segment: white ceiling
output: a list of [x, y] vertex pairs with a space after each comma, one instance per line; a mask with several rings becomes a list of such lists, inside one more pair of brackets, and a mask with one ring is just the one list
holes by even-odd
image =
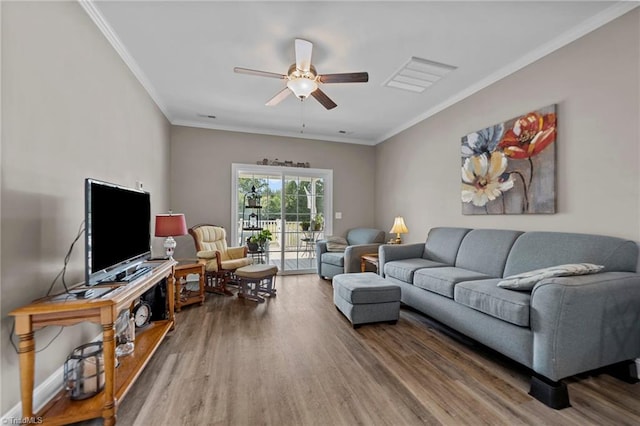
[[[373, 145], [382, 141], [619, 16], [636, 6], [638, 2], [604, 2], [582, 1], [558, 2], [416, 2], [342, 1], [326, 2], [164, 1], [90, 1], [80, 3], [108, 38], [172, 124]], [[264, 103], [284, 87], [285, 81], [233, 73], [235, 66], [286, 74], [289, 65], [294, 63], [294, 38], [305, 38], [314, 44], [312, 62], [320, 74], [368, 71], [369, 83], [322, 85], [322, 89], [339, 107], [327, 111], [311, 96], [302, 103], [291, 95], [275, 107], [266, 107]], [[412, 56], [455, 66], [458, 68], [421, 94], [382, 86]]]

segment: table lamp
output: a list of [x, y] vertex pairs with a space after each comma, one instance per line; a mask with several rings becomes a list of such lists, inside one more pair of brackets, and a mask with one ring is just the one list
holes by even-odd
[[394, 223], [390, 231], [390, 233], [396, 233], [396, 237], [395, 240], [392, 240], [394, 244], [401, 244], [402, 242], [400, 235], [402, 233], [409, 233], [408, 229], [405, 224], [404, 221], [403, 217], [399, 216], [398, 216], [394, 218]]
[[184, 214], [174, 214], [170, 212], [169, 214], [162, 214], [156, 215], [155, 228], [155, 237], [167, 237], [164, 243], [164, 247], [166, 251], [167, 258], [173, 259], [173, 254], [177, 244], [173, 236], [187, 235], [187, 229]]

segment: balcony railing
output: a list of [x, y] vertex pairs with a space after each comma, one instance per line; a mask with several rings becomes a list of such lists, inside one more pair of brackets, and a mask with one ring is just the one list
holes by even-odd
[[[314, 242], [323, 237], [323, 231], [302, 231], [301, 225], [301, 221], [284, 221], [284, 246], [285, 250], [297, 250], [309, 245], [309, 239]], [[272, 234], [271, 249], [274, 250], [274, 243], [281, 247], [283, 246], [282, 235], [282, 220], [276, 219], [274, 220], [262, 220], [258, 222], [258, 227], [269, 230]], [[238, 235], [243, 236], [242, 225], [242, 219], [238, 224]], [[248, 236], [246, 231], [244, 231], [244, 239]]]

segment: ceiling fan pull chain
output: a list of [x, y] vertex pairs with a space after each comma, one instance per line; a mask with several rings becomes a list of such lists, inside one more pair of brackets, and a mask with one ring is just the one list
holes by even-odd
[[304, 114], [304, 102], [303, 104], [304, 99], [302, 98], [300, 98], [300, 106], [301, 124], [301, 128], [300, 133], [303, 134], [304, 132], [305, 127]]

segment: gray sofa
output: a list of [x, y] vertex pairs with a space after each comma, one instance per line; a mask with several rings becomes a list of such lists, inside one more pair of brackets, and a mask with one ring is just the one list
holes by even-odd
[[336, 275], [344, 273], [351, 273], [360, 272], [360, 255], [371, 253], [376, 253], [380, 245], [385, 242], [386, 233], [378, 229], [368, 228], [353, 228], [347, 232], [346, 238], [348, 245], [344, 251], [328, 251], [326, 240], [319, 240], [316, 245], [317, 271], [318, 275], [323, 278], [332, 278]]
[[[398, 245], [381, 245], [379, 251], [379, 270], [385, 279], [400, 286], [402, 302], [533, 370], [530, 394], [553, 408], [563, 408], [569, 405], [567, 388], [562, 379], [606, 366], [614, 366], [630, 381], [636, 373], [633, 359], [640, 356], [640, 276], [638, 272], [638, 246], [636, 242], [612, 237], [583, 234], [459, 228], [434, 228], [429, 233], [426, 243]], [[550, 266], [583, 262], [604, 265], [604, 269], [597, 274], [566, 277], [546, 278], [536, 284], [531, 291], [518, 291], [498, 287], [497, 283], [504, 277]]]

